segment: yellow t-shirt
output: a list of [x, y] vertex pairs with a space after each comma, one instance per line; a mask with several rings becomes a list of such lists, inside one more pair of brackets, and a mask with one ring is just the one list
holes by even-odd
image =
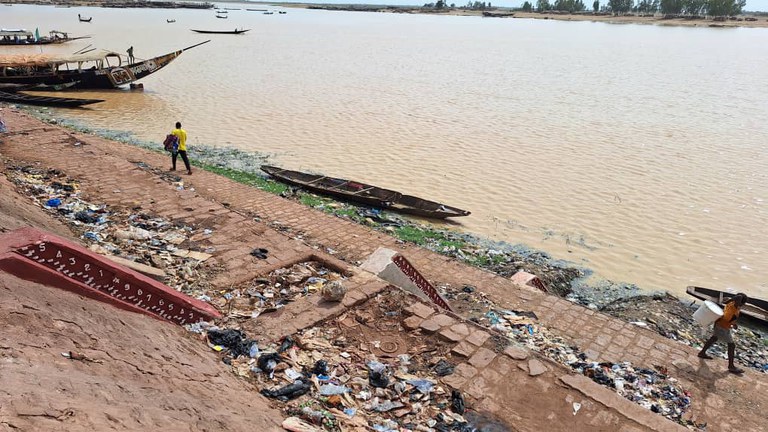
[[179, 145], [178, 150], [181, 151], [186, 151], [187, 149], [186, 144], [187, 134], [185, 130], [181, 129], [175, 129], [170, 133], [178, 137], [179, 141]]
[[733, 323], [732, 322], [734, 318], [738, 318], [740, 311], [734, 302], [730, 302], [725, 305], [724, 310], [723, 316], [716, 321], [716, 324], [722, 328], [728, 329], [732, 328]]

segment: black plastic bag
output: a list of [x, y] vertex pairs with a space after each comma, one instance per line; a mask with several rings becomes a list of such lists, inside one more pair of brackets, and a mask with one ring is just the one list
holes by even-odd
[[259, 369], [266, 373], [271, 373], [274, 369], [277, 363], [279, 363], [283, 358], [277, 353], [265, 353], [260, 356], [257, 361], [257, 365]]
[[451, 396], [451, 410], [455, 413], [463, 415], [465, 411], [465, 404], [463, 396], [459, 390], [453, 389]]
[[276, 390], [262, 389], [260, 393], [266, 397], [273, 398], [283, 401], [287, 401], [305, 394], [310, 390], [311, 386], [309, 383], [298, 379], [296, 382], [283, 387]]
[[241, 355], [248, 356], [254, 341], [245, 339], [245, 335], [242, 331], [230, 329], [226, 329], [222, 330], [208, 330], [208, 339], [212, 344], [222, 346], [228, 349], [232, 356], [236, 358]]
[[433, 368], [434, 372], [440, 377], [442, 377], [453, 374], [455, 366], [443, 359], [441, 359]]

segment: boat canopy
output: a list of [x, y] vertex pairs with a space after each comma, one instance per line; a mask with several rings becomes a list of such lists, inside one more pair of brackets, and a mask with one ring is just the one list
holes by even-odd
[[109, 57], [114, 57], [120, 60], [120, 54], [106, 50], [97, 50], [81, 54], [77, 54], [66, 56], [60, 56], [45, 54], [0, 55], [0, 67], [29, 67], [55, 65], [69, 63], [93, 62], [103, 60]]
[[7, 37], [5, 36], [11, 37], [15, 36], [24, 37], [33, 37], [35, 33], [22, 29], [0, 29], [0, 37]]

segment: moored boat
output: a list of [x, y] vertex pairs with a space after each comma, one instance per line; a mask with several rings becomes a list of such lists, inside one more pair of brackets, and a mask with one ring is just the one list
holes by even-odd
[[239, 29], [241, 30], [236, 29], [233, 31], [225, 31], [205, 30], [191, 29], [191, 31], [202, 34], [242, 34], [249, 31], [251, 29]]
[[0, 83], [58, 86], [75, 83], [71, 88], [82, 89], [111, 89], [126, 85], [145, 77], [165, 67], [185, 51], [211, 41], [210, 40], [170, 53], [147, 60], [123, 65], [121, 54], [108, 51], [94, 51], [66, 56], [55, 56], [39, 54], [33, 55], [16, 55], [0, 56]]
[[[688, 286], [685, 291], [690, 295], [698, 299], [711, 301], [723, 307], [725, 302], [737, 294], [713, 289], [695, 286]], [[742, 307], [741, 312], [745, 315], [751, 317], [768, 325], [768, 301], [752, 297], [748, 297], [747, 303]]]
[[103, 100], [97, 99], [65, 98], [41, 96], [30, 95], [23, 93], [12, 93], [0, 91], [0, 101], [4, 102], [31, 105], [37, 105], [53, 107], [80, 107], [80, 106], [103, 102]]
[[399, 192], [345, 179], [306, 173], [263, 165], [261, 170], [281, 181], [302, 187], [311, 191], [380, 208], [432, 218], [441, 218], [467, 216], [471, 212], [409, 195], [404, 195]]
[[49, 36], [38, 37], [34, 32], [23, 29], [0, 29], [0, 46], [17, 46], [58, 44], [88, 38], [91, 36], [69, 37], [68, 33], [56, 30], [49, 31]]

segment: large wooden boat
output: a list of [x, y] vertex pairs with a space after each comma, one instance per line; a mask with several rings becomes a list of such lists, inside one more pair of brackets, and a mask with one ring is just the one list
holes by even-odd
[[281, 181], [302, 187], [311, 191], [375, 207], [432, 218], [441, 218], [467, 216], [471, 212], [409, 195], [404, 195], [399, 192], [349, 180], [283, 169], [278, 167], [262, 165], [261, 169], [268, 174]]
[[103, 100], [97, 99], [65, 98], [41, 96], [38, 96], [15, 92], [15, 93], [0, 91], [0, 101], [4, 102], [29, 105], [36, 105], [52, 107], [80, 107], [80, 106], [103, 102]]
[[236, 29], [233, 31], [225, 31], [205, 30], [191, 29], [191, 31], [202, 34], [242, 34], [249, 31], [251, 29], [239, 29], [241, 30]]
[[107, 51], [94, 51], [66, 56], [53, 56], [40, 54], [0, 56], [0, 83], [23, 84], [55, 86], [71, 83], [76, 83], [70, 88], [81, 89], [112, 89], [127, 85], [147, 76], [165, 67], [185, 51], [211, 41], [209, 40], [174, 52], [146, 60], [124, 65], [120, 54]]
[[[688, 286], [686, 292], [690, 295], [701, 300], [708, 300], [714, 302], [722, 307], [726, 301], [735, 295], [735, 293], [726, 292], [713, 289], [695, 286]], [[768, 301], [760, 299], [749, 297], [746, 304], [741, 308], [741, 313], [767, 324], [768, 324]]]
[[24, 29], [0, 29], [0, 46], [16, 46], [39, 45], [58, 44], [88, 38], [91, 36], [69, 37], [68, 33], [56, 30], [49, 31], [49, 36], [35, 37], [35, 33]]

